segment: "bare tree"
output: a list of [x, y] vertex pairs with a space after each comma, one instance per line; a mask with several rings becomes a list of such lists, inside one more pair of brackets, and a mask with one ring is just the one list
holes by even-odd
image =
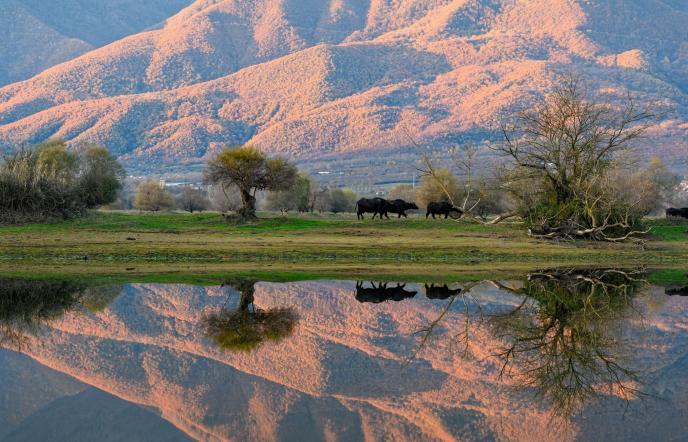
[[479, 187], [472, 173], [473, 158], [470, 154], [460, 161], [463, 165], [467, 179], [462, 186], [448, 169], [437, 169], [428, 156], [424, 155], [421, 159], [423, 167], [419, 169], [423, 176], [422, 189], [424, 181], [428, 183], [428, 187], [435, 189], [434, 193], [440, 195], [436, 197], [451, 203], [462, 212], [462, 217], [467, 218], [482, 224], [495, 224], [518, 215], [515, 211], [504, 211], [491, 220], [487, 220], [483, 208], [487, 207], [488, 200], [496, 208], [501, 208], [494, 202], [498, 199], [495, 194], [497, 189], [488, 189], [487, 185]]
[[231, 187], [227, 188], [219, 185], [208, 186], [208, 198], [212, 209], [223, 213], [232, 212], [240, 210], [242, 206], [241, 198], [237, 189]]
[[208, 197], [205, 192], [201, 189], [196, 188], [192, 186], [184, 186], [180, 192], [176, 199], [177, 207], [182, 210], [192, 213], [197, 212], [195, 211], [201, 212], [207, 209], [209, 205]]
[[536, 236], [578, 238], [615, 241], [627, 239], [639, 233], [633, 230], [637, 220], [632, 217], [631, 204], [616, 205], [609, 187], [609, 173], [619, 162], [620, 154], [630, 151], [634, 142], [640, 138], [651, 123], [653, 114], [641, 107], [629, 96], [624, 103], [617, 104], [592, 98], [578, 78], [570, 77], [532, 109], [519, 112], [512, 121], [501, 126], [505, 142], [495, 149], [511, 160], [512, 166], [512, 187], [518, 188], [526, 182], [534, 182], [540, 192], [534, 206], [523, 206], [522, 214], [531, 225], [531, 233]]

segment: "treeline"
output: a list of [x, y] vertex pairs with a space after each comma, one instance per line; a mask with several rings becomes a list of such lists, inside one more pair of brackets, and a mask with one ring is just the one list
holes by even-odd
[[69, 150], [63, 140], [52, 140], [33, 147], [20, 150], [16, 153], [6, 157], [0, 165], [0, 223], [5, 224], [28, 222], [38, 222], [53, 219], [64, 219], [84, 214], [89, 209], [114, 202], [117, 198], [124, 175], [124, 169], [105, 148], [94, 144], [82, 143]]
[[[242, 210], [243, 204], [240, 194], [236, 186], [223, 187], [219, 185], [197, 185], [191, 184], [171, 187], [167, 187], [159, 180], [147, 180], [139, 182], [126, 183], [118, 201], [108, 206], [108, 208], [118, 210], [137, 210], [154, 212], [176, 210], [192, 213], [207, 211], [215, 211], [223, 213], [237, 213]], [[320, 185], [305, 172], [299, 172], [292, 186], [281, 191], [256, 192], [256, 207], [269, 211], [279, 211], [285, 214], [290, 212], [309, 213], [322, 212], [341, 213], [355, 211], [358, 195], [349, 189], [335, 188]]]

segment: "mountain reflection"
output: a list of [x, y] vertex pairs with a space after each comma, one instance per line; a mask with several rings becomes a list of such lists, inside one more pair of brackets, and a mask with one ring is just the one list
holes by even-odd
[[208, 335], [215, 344], [224, 349], [235, 351], [249, 352], [258, 348], [266, 341], [279, 342], [292, 334], [298, 321], [298, 317], [294, 309], [281, 307], [264, 310], [255, 306], [255, 285], [258, 280], [238, 278], [225, 282], [222, 287], [230, 287], [238, 291], [240, 295], [239, 306], [233, 310], [223, 307], [217, 311], [207, 315], [204, 320]]
[[[395, 440], [429, 440], [441, 433], [449, 440], [551, 440], [602, 439], [614, 432], [624, 437], [636, 434], [666, 440], [685, 433], [686, 363], [685, 298], [664, 296], [664, 287], [648, 286], [643, 271], [561, 269], [537, 272], [510, 279], [434, 284], [341, 281], [265, 282], [249, 278], [231, 278], [222, 287], [175, 284], [129, 284], [123, 287], [89, 287], [77, 282], [0, 280], [0, 323], [3, 348], [18, 349], [39, 363], [131, 402], [159, 409], [161, 415], [193, 438], [201, 440], [277, 440], [290, 433], [298, 440], [325, 440], [333, 434], [349, 434], [344, 440], [360, 440], [368, 433], [374, 441], [391, 434]], [[27, 378], [20, 390], [31, 397], [33, 378]], [[639, 404], [635, 397], [645, 399], [643, 410], [622, 407], [626, 403]], [[21, 376], [6, 374], [4, 379], [20, 380]]]

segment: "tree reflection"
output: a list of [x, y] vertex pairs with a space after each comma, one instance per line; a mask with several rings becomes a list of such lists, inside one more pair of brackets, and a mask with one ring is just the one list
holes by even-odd
[[95, 313], [100, 312], [108, 308], [113, 301], [117, 299], [122, 292], [123, 288], [121, 285], [105, 285], [101, 286], [92, 286], [85, 288], [81, 296], [81, 303], [88, 311]]
[[50, 322], [61, 318], [65, 312], [77, 308], [85, 287], [81, 283], [70, 281], [7, 279], [0, 279], [0, 346], [11, 348], [19, 351], [29, 342], [29, 337], [38, 335], [41, 327]]
[[623, 365], [623, 346], [615, 333], [622, 320], [633, 312], [633, 301], [640, 289], [647, 284], [641, 271], [624, 271], [608, 269], [591, 270], [560, 270], [532, 274], [519, 289], [494, 281], [499, 288], [524, 296], [523, 302], [511, 312], [493, 317], [493, 324], [498, 336], [506, 345], [496, 353], [502, 362], [501, 376], [510, 375], [522, 386], [535, 388], [538, 396], [551, 402], [558, 414], [570, 415], [591, 398], [606, 393], [615, 393], [628, 400], [639, 394], [635, 386], [639, 381], [637, 373]]
[[219, 311], [211, 313], [205, 317], [204, 321], [208, 336], [220, 347], [232, 351], [249, 352], [258, 348], [266, 341], [278, 342], [292, 334], [298, 321], [298, 316], [292, 308], [272, 308], [264, 310], [256, 307], [254, 303], [255, 287], [257, 280], [242, 278], [226, 281], [223, 285], [236, 289], [240, 294], [239, 307], [233, 310], [223, 306]]

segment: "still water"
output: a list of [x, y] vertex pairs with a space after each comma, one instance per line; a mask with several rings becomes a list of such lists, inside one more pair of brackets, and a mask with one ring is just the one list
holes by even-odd
[[677, 286], [665, 287], [649, 284], [645, 272], [596, 269], [535, 272], [517, 279], [438, 284], [355, 281], [326, 281], [271, 283], [236, 277], [214, 287], [152, 284], [90, 286], [68, 281], [0, 280], [0, 441], [148, 440], [524, 440], [688, 440], [688, 289]]

